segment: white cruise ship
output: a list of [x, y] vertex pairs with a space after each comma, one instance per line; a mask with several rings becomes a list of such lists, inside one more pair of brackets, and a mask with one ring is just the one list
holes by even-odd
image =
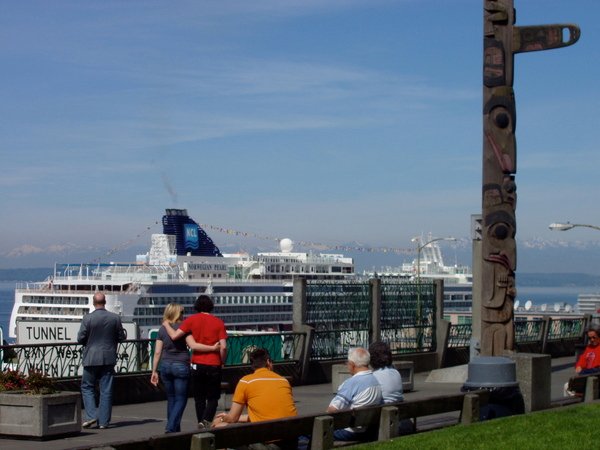
[[[124, 322], [134, 322], [139, 326], [140, 338], [148, 337], [149, 330], [159, 328], [164, 308], [169, 303], [179, 303], [185, 306], [185, 315], [194, 314], [193, 303], [202, 292], [211, 295], [215, 304], [214, 314], [222, 318], [229, 330], [290, 330], [292, 325], [293, 278], [299, 276], [311, 279], [341, 280], [355, 277], [353, 260], [338, 254], [319, 254], [294, 252], [292, 240], [286, 239], [281, 240], [279, 252], [260, 253], [253, 256], [246, 254], [222, 254], [204, 230], [182, 209], [167, 209], [162, 221], [164, 233], [152, 235], [151, 249], [146, 255], [138, 255], [136, 263], [84, 264], [56, 264], [53, 276], [42, 282], [18, 284], [15, 293], [15, 300], [9, 324], [9, 336], [20, 341], [31, 340], [18, 337], [19, 324], [29, 324], [28, 332], [31, 338], [33, 324], [42, 324], [79, 322], [83, 316], [94, 309], [92, 302], [95, 291], [106, 292], [107, 309], [119, 314]], [[39, 330], [34, 333], [46, 333], [40, 340], [52, 340], [61, 330]]]
[[[442, 253], [438, 241], [434, 240], [422, 248], [420, 257], [410, 262], [397, 267], [386, 266], [376, 270], [363, 272], [363, 276], [370, 277], [378, 277], [384, 279], [398, 279], [415, 281], [419, 277], [424, 281], [430, 282], [434, 279], [444, 279], [444, 312], [470, 312], [472, 305], [472, 287], [473, 277], [470, 267], [463, 265], [445, 265]], [[428, 241], [433, 240], [430, 235]]]

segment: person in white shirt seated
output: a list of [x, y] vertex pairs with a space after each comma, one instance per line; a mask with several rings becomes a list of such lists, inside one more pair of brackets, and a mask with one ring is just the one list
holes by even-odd
[[[349, 371], [352, 376], [340, 385], [335, 396], [331, 401], [326, 411], [329, 413], [347, 409], [352, 409], [364, 406], [375, 405], [379, 405], [383, 403], [381, 386], [375, 377], [373, 376], [372, 371], [369, 367], [370, 357], [369, 352], [364, 348], [358, 347], [349, 349], [347, 363]], [[351, 427], [343, 429], [334, 430], [334, 439], [340, 441], [359, 441], [367, 438], [366, 430], [362, 427]]]
[[393, 367], [392, 354], [388, 344], [381, 341], [376, 341], [369, 346], [370, 360], [371, 367], [373, 368], [373, 375], [378, 381], [381, 386], [384, 404], [404, 401], [402, 379], [398, 370]]

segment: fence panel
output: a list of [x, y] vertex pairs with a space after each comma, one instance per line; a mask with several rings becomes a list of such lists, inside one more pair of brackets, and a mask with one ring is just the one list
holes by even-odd
[[436, 348], [436, 304], [435, 300], [436, 288], [435, 283], [414, 283], [387, 281], [382, 281], [381, 298], [382, 303], [381, 322], [381, 331], [382, 339], [390, 344], [393, 353], [397, 354], [413, 352], [431, 352]]
[[312, 281], [307, 283], [307, 306], [306, 323], [314, 328], [313, 344], [311, 350], [311, 359], [316, 360], [346, 358], [349, 348], [357, 346], [368, 346], [369, 332], [372, 314], [371, 305], [370, 285], [368, 281], [362, 282], [332, 282]]
[[[41, 372], [53, 378], [60, 378], [77, 377], [82, 375], [82, 346], [76, 343], [62, 343], [60, 344], [36, 344], [0, 346], [0, 351], [3, 356], [0, 362], [0, 370], [17, 370], [26, 374], [33, 370]], [[228, 338], [229, 351], [226, 366], [249, 365], [248, 354], [255, 348], [262, 347], [268, 350], [274, 362], [298, 362], [304, 350], [306, 339], [306, 333], [284, 332], [280, 333], [255, 333], [243, 335], [233, 335]], [[154, 353], [154, 339], [141, 339], [139, 340], [129, 340], [119, 344], [117, 352], [117, 363], [115, 367], [116, 372], [132, 374], [137, 373], [146, 373], [152, 370], [151, 364]]]

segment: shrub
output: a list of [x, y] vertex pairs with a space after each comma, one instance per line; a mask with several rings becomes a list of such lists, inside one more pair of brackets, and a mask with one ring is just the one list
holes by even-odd
[[15, 370], [9, 370], [7, 371], [0, 371], [0, 392], [5, 391], [15, 391], [17, 390], [26, 391], [33, 394], [47, 394], [55, 392], [53, 385], [52, 379], [40, 372], [36, 371], [32, 371], [27, 375]]
[[9, 370], [7, 371], [0, 372], [0, 392], [5, 391], [23, 390], [27, 388], [26, 387], [27, 377], [23, 374], [15, 370]]

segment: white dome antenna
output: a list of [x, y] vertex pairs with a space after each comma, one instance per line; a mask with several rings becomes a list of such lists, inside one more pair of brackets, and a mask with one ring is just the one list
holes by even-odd
[[282, 253], [292, 253], [294, 244], [292, 240], [288, 238], [285, 238], [280, 241], [280, 249]]

